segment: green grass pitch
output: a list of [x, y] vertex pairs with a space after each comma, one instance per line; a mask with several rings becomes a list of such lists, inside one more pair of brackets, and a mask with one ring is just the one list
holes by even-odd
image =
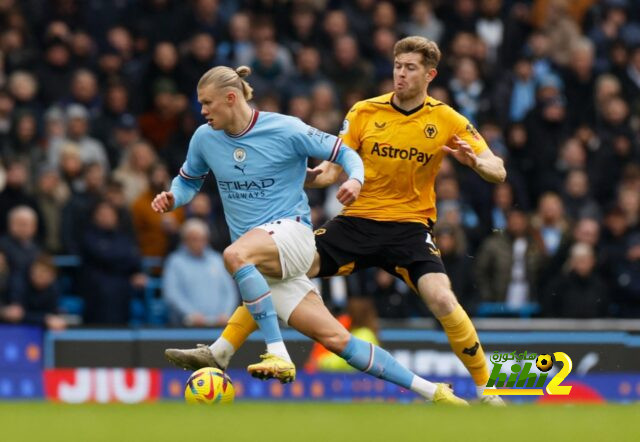
[[525, 405], [497, 408], [476, 406], [468, 408], [437, 407], [425, 404], [339, 403], [238, 403], [228, 406], [190, 406], [180, 403], [162, 403], [135, 405], [66, 405], [41, 402], [0, 402], [0, 440], [5, 442], [58, 441], [117, 442], [140, 441], [214, 441], [218, 442], [243, 441], [260, 442], [321, 441], [325, 442], [342, 441], [517, 441], [640, 441], [640, 405], [545, 406]]

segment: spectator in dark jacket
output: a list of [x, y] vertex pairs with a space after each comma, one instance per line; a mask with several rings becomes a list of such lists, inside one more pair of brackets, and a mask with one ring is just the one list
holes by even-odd
[[82, 286], [86, 304], [85, 317], [85, 322], [92, 324], [111, 324], [124, 325], [129, 321], [129, 308], [134, 286], [141, 287], [145, 284], [145, 277], [140, 273], [141, 259], [134, 238], [122, 231], [119, 222], [117, 208], [105, 201], [98, 203], [92, 214], [91, 223], [83, 233], [81, 246], [82, 266]]
[[589, 318], [602, 317], [607, 315], [609, 303], [606, 284], [600, 275], [595, 272], [596, 261], [594, 251], [590, 244], [582, 243], [576, 243], [571, 248], [567, 271], [555, 278], [544, 291], [543, 300], [543, 313], [547, 316], [558, 317]]
[[8, 321], [45, 326], [52, 330], [62, 330], [66, 328], [67, 324], [63, 317], [57, 314], [59, 293], [55, 283], [57, 274], [56, 268], [51, 257], [47, 255], [40, 255], [34, 261], [30, 267], [24, 291], [10, 293], [10, 304], [0, 310], [0, 318]]
[[640, 233], [634, 233], [628, 237], [625, 256], [613, 263], [613, 281], [614, 285], [612, 294], [616, 303], [616, 314], [621, 317], [636, 318], [640, 317]]
[[9, 291], [13, 292], [17, 291], [21, 292], [25, 290], [24, 285], [31, 265], [41, 250], [35, 239], [38, 221], [38, 217], [34, 210], [26, 206], [19, 206], [12, 209], [8, 215], [8, 222], [9, 228], [8, 234], [0, 238], [0, 250], [6, 257], [10, 273], [9, 286]]
[[480, 296], [483, 301], [504, 302], [515, 308], [521, 307], [524, 303], [536, 300], [537, 277], [539, 272], [542, 255], [538, 246], [531, 236], [528, 220], [524, 212], [514, 209], [507, 215], [507, 229], [503, 232], [496, 232], [483, 243], [476, 257], [475, 276]]

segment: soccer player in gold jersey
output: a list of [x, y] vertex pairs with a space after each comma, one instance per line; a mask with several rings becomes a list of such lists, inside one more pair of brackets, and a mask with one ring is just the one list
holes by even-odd
[[[329, 221], [315, 232], [317, 253], [308, 273], [309, 277], [343, 275], [369, 267], [380, 267], [401, 278], [421, 297], [442, 325], [453, 350], [470, 372], [482, 401], [494, 404], [503, 404], [498, 396], [481, 396], [489, 377], [486, 359], [476, 331], [469, 317], [457, 300], [430, 232], [436, 220], [435, 180], [444, 156], [449, 154], [491, 183], [505, 181], [506, 173], [502, 160], [493, 154], [484, 140], [466, 118], [447, 105], [428, 96], [428, 86], [437, 74], [437, 66], [441, 55], [437, 44], [425, 38], [413, 36], [397, 41], [394, 50], [394, 92], [356, 103], [347, 114], [340, 135], [345, 144], [353, 148], [360, 154], [365, 166], [365, 181], [358, 200], [343, 209], [342, 214]], [[211, 346], [193, 350], [178, 350], [171, 359], [180, 365], [195, 369], [201, 364], [214, 362], [225, 368], [231, 356], [256, 328], [252, 317], [240, 306], [230, 320], [221, 337]], [[308, 187], [324, 187], [337, 181], [341, 172], [341, 167], [325, 162], [309, 173]], [[324, 337], [321, 327], [313, 331], [320, 342], [333, 336]]]

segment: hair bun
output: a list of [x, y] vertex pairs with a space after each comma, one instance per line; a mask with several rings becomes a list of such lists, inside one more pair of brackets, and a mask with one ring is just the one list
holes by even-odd
[[249, 76], [251, 73], [251, 68], [247, 66], [240, 66], [234, 70], [237, 73], [240, 78], [243, 78]]

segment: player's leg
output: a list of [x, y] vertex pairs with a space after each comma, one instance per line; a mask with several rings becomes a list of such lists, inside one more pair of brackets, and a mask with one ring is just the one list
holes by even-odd
[[[225, 370], [233, 355], [244, 343], [251, 333], [258, 328], [253, 318], [244, 305], [238, 307], [227, 323], [220, 337], [208, 347], [200, 344], [194, 349], [167, 349], [164, 354], [174, 364], [186, 369], [195, 370], [208, 366], [214, 366]], [[323, 277], [338, 274], [341, 268], [343, 272], [349, 269], [349, 264], [357, 260], [354, 255], [345, 250], [344, 246], [354, 239], [354, 234], [357, 229], [344, 220], [333, 219], [314, 232], [316, 249], [310, 267], [307, 271], [307, 276], [312, 278], [318, 276]], [[355, 238], [358, 243], [367, 243], [361, 238]], [[281, 230], [281, 225], [276, 224], [276, 230]]]
[[224, 250], [223, 254], [224, 262], [227, 269], [236, 281], [244, 304], [256, 321], [264, 336], [268, 354], [273, 355], [290, 363], [291, 360], [282, 338], [269, 286], [263, 275], [281, 279], [283, 271], [278, 248], [275, 241], [267, 231], [257, 227], [246, 233]]
[[487, 383], [489, 376], [489, 372], [485, 355], [476, 330], [468, 315], [458, 302], [451, 288], [450, 280], [445, 273], [435, 273], [427, 272], [427, 267], [422, 263], [417, 263], [410, 267], [410, 276], [413, 280], [421, 297], [428, 307], [440, 322], [448, 338], [451, 348], [465, 366], [471, 375], [477, 388], [478, 395], [482, 401], [498, 405], [504, 404], [499, 396], [482, 396], [482, 392]]
[[428, 400], [437, 402], [463, 405], [467, 402], [454, 396], [449, 387], [444, 384], [435, 384], [416, 375], [401, 365], [385, 350], [378, 346], [360, 339], [350, 334], [330, 312], [323, 303], [319, 295], [314, 291], [310, 291], [299, 303], [290, 315], [288, 321], [289, 325], [324, 346], [329, 350], [343, 358], [347, 363], [358, 370], [393, 383], [406, 389], [411, 390]]
[[221, 335], [209, 346], [202, 344], [198, 344], [196, 348], [186, 349], [180, 349], [170, 348], [165, 350], [165, 355], [168, 360], [179, 367], [190, 370], [196, 370], [206, 367], [213, 367], [226, 370], [234, 354], [244, 343], [251, 333], [259, 328], [248, 309], [243, 304], [237, 308], [229, 319]]

